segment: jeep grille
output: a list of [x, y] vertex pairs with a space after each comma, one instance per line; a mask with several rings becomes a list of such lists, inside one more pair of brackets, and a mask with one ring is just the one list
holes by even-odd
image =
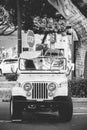
[[32, 98], [35, 99], [47, 99], [48, 97], [48, 91], [47, 87], [48, 83], [32, 83], [33, 88], [32, 91]]

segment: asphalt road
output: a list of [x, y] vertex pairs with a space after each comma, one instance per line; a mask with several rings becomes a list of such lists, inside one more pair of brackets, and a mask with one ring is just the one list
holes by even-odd
[[10, 102], [0, 102], [0, 130], [87, 130], [87, 102], [76, 102], [72, 103], [74, 104], [74, 111], [72, 120], [69, 122], [61, 122], [58, 120], [57, 119], [57, 113], [44, 113], [46, 114], [42, 113], [36, 114], [35, 115], [30, 113], [24, 113], [24, 118], [23, 122], [11, 122], [10, 118], [9, 103]]

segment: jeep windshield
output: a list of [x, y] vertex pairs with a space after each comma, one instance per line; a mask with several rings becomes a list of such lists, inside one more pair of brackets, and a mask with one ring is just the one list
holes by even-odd
[[65, 70], [66, 68], [66, 59], [65, 58], [61, 58], [55, 57], [55, 58], [47, 56], [42, 57], [44, 56], [42, 56], [37, 58], [32, 59], [28, 59], [20, 58], [19, 63], [19, 69], [23, 71], [60, 71], [60, 72]]

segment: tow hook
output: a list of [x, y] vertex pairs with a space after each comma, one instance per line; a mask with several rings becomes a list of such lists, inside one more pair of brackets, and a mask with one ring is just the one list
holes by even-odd
[[29, 107], [27, 108], [31, 109], [35, 109], [36, 107], [36, 105], [31, 105], [33, 104], [27, 106]]

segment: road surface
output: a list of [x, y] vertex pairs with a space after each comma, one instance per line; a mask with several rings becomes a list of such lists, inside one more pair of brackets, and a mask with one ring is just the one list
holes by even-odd
[[24, 121], [22, 122], [11, 122], [10, 118], [9, 103], [10, 102], [0, 102], [0, 130], [87, 130], [87, 103], [85, 102], [80, 102], [82, 103], [76, 102], [72, 103], [74, 104], [74, 111], [72, 120], [69, 122], [61, 122], [58, 120], [57, 119], [57, 113], [44, 113], [46, 114], [42, 113], [34, 115], [30, 113], [24, 113]]

